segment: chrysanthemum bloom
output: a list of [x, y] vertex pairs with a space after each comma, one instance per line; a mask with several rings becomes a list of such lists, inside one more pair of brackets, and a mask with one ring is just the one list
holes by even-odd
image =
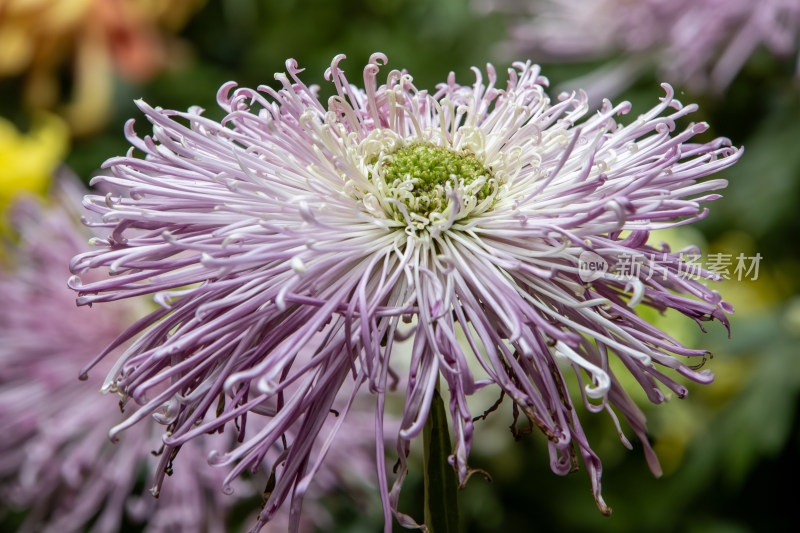
[[[512, 32], [511, 45], [515, 52], [526, 51], [548, 61], [585, 60], [619, 55], [620, 59], [612, 68], [596, 73], [593, 79], [599, 84], [623, 89], [634, 80], [637, 74], [655, 64], [661, 77], [673, 83], [685, 84], [694, 90], [720, 92], [725, 89], [754, 52], [762, 46], [778, 57], [797, 57], [797, 71], [800, 75], [800, 4], [795, 0], [653, 0], [546, 0], [523, 5], [533, 9], [532, 17], [516, 25]], [[508, 9], [520, 2], [508, 2], [494, 9]]]
[[[30, 199], [15, 204], [12, 217], [19, 232], [20, 245], [5, 249], [0, 276], [0, 291], [4, 299], [0, 311], [0, 501], [0, 516], [14, 508], [24, 513], [23, 532], [118, 532], [123, 521], [142, 524], [145, 531], [156, 533], [224, 532], [226, 513], [236, 500], [219, 490], [225, 473], [207, 466], [207, 455], [212, 447], [227, 447], [231, 435], [219, 435], [209, 442], [193, 442], [181, 449], [181, 456], [172, 463], [173, 449], [161, 447], [162, 426], [151, 420], [137, 426], [113, 443], [108, 440], [108, 430], [124, 418], [115, 399], [98, 394], [103, 375], [93, 376], [90, 384], [77, 380], [82, 363], [124, 331], [125, 323], [142, 310], [141, 301], [124, 301], [100, 314], [74, 306], [74, 293], [65, 286], [68, 260], [78, 251], [85, 249], [86, 231], [79, 224], [77, 200], [70, 213], [57, 206], [45, 209]], [[158, 501], [146, 489], [163, 485]], [[239, 495], [248, 495], [243, 482]], [[164, 481], [166, 471], [175, 473]], [[150, 452], [162, 450], [157, 458]]]
[[[385, 57], [376, 53], [364, 69], [364, 89], [349, 84], [336, 57], [325, 76], [336, 91], [324, 107], [315, 88], [302, 83], [296, 62], [287, 61], [287, 74], [276, 74], [281, 89], [221, 87], [217, 101], [227, 114], [220, 123], [204, 117], [199, 107], [180, 112], [137, 104], [153, 126], [153, 134], [139, 139], [131, 121], [125, 130], [133, 147], [126, 156], [106, 161], [107, 174], [95, 180], [129, 192], [123, 196], [87, 196], [85, 204], [113, 233], [73, 260], [72, 271], [83, 276], [106, 268], [111, 276], [101, 281], [71, 279], [82, 306], [151, 293], [162, 308], [132, 326], [115, 344], [137, 338], [117, 361], [103, 388], [124, 393], [143, 406], [119, 431], [151, 412], [170, 411], [172, 421], [165, 443], [177, 446], [233, 421], [243, 426], [251, 409], [272, 417], [263, 429], [232, 452], [213, 456], [214, 463], [232, 465], [228, 482], [277, 447], [283, 452], [272, 464], [275, 481], [260, 517], [266, 521], [288, 497], [296, 521], [302, 497], [359, 389], [375, 393], [377, 474], [389, 532], [392, 512], [403, 526], [415, 526], [414, 520], [396, 509], [411, 440], [422, 432], [437, 383], [443, 378], [449, 390], [454, 437], [453, 465], [462, 484], [471, 473], [467, 463], [474, 427], [466, 397], [491, 385], [548, 438], [553, 471], [566, 474], [584, 460], [600, 510], [608, 512], [600, 491], [601, 464], [584, 434], [564, 374], [574, 372], [588, 409], [622, 416], [642, 440], [654, 473], [659, 467], [647, 443], [644, 416], [618, 383], [611, 365], [632, 373], [654, 403], [665, 400], [661, 385], [684, 397], [686, 390], [671, 374], [708, 384], [711, 374], [691, 368], [708, 352], [687, 348], [638, 317], [636, 307], [673, 308], [697, 321], [726, 320], [727, 305], [706, 285], [682, 275], [683, 259], [664, 245], [658, 250], [647, 243], [652, 230], [689, 223], [707, 215], [702, 203], [715, 199], [725, 180], [703, 178], [733, 164], [741, 153], [725, 139], [690, 143], [709, 126], [690, 122], [681, 129], [675, 123], [697, 108], [674, 100], [670, 86], [657, 106], [622, 126], [616, 121], [631, 105], [604, 103], [600, 112], [587, 117], [586, 94], [564, 94], [552, 103], [537, 65], [514, 63], [505, 90], [496, 86], [496, 71], [488, 65], [488, 84], [477, 69], [473, 86], [458, 85], [453, 74], [433, 92], [416, 89], [408, 73], [394, 70], [377, 82]], [[394, 380], [393, 347], [402, 338], [413, 338], [408, 378], [400, 383], [406, 402], [397, 441], [400, 468], [390, 492], [384, 460], [382, 420], [386, 395]], [[658, 265], [646, 262], [630, 276], [613, 273], [624, 258], [641, 260], [657, 253]], [[611, 267], [585, 275], [581, 256], [588, 252]], [[319, 433], [335, 409], [339, 416], [332, 431]], [[317, 439], [326, 439], [321, 453], [311, 453]], [[301, 350], [312, 350], [313, 358], [297, 360]]]

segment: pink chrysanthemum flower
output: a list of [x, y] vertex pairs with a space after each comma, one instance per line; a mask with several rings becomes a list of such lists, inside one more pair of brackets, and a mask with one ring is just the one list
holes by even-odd
[[[277, 74], [281, 89], [221, 87], [217, 101], [227, 115], [220, 123], [204, 117], [199, 107], [180, 112], [137, 104], [153, 126], [153, 135], [139, 138], [131, 121], [125, 129], [133, 149], [105, 163], [109, 173], [95, 179], [128, 192], [123, 196], [87, 196], [85, 204], [113, 232], [92, 251], [73, 259], [71, 283], [82, 306], [151, 293], [161, 308], [135, 324], [108, 349], [133, 339], [103, 386], [129, 396], [142, 407], [118, 429], [123, 430], [150, 413], [170, 413], [168, 445], [177, 446], [234, 421], [243, 428], [252, 410], [268, 417], [268, 422], [233, 452], [212, 456], [214, 463], [232, 465], [227, 483], [278, 446], [282, 454], [271, 463], [275, 480], [260, 518], [265, 522], [290, 497], [295, 524], [301, 499], [360, 389], [375, 393], [377, 475], [389, 532], [392, 512], [404, 527], [417, 523], [396, 509], [411, 442], [422, 431], [438, 381], [443, 378], [449, 390], [454, 437], [453, 465], [462, 484], [471, 473], [467, 463], [475, 425], [466, 397], [487, 386], [497, 387], [548, 439], [553, 470], [562, 474], [585, 462], [600, 510], [608, 512], [600, 491], [601, 464], [583, 432], [566, 381], [574, 373], [588, 410], [621, 414], [644, 443], [651, 469], [658, 473], [657, 461], [647, 443], [644, 417], [614, 376], [621, 367], [634, 376], [654, 403], [665, 400], [661, 385], [684, 397], [686, 390], [669, 373], [707, 384], [713, 376], [693, 369], [689, 361], [706, 359], [707, 351], [689, 349], [637, 316], [636, 307], [673, 308], [697, 321], [726, 320], [727, 304], [701, 282], [682, 276], [683, 259], [668, 248], [648, 245], [649, 232], [691, 222], [707, 215], [703, 206], [726, 181], [704, 178], [735, 163], [740, 153], [724, 139], [691, 143], [708, 125], [689, 123], [679, 130], [676, 122], [697, 109], [674, 100], [670, 86], [658, 105], [623, 126], [615, 118], [628, 113], [631, 105], [604, 103], [600, 111], [587, 117], [586, 94], [564, 94], [552, 103], [537, 65], [514, 63], [505, 90], [496, 86], [496, 71], [488, 65], [488, 83], [477, 68], [473, 86], [458, 85], [453, 74], [433, 92], [416, 89], [408, 72], [392, 70], [381, 85], [377, 78], [386, 58], [376, 53], [364, 69], [364, 89], [349, 84], [336, 57], [325, 76], [336, 91], [324, 107], [315, 88], [302, 83], [295, 61], [287, 61], [287, 74]], [[385, 398], [395, 379], [395, 344], [411, 338], [411, 357], [400, 384], [406, 402], [397, 438], [399, 469], [391, 491], [388, 485], [383, 446]], [[612, 272], [625, 257], [642, 258], [658, 253], [658, 276], [647, 264], [630, 277]], [[581, 255], [603, 259], [611, 268], [585, 276]], [[91, 282], [87, 274], [108, 269], [109, 278]], [[330, 431], [320, 431], [335, 410], [339, 415]]]
[[[32, 200], [20, 201], [14, 208], [13, 219], [19, 232], [19, 244], [0, 252], [0, 289], [5, 303], [0, 307], [0, 496], [0, 510], [18, 509], [26, 514], [20, 532], [53, 533], [83, 532], [110, 533], [118, 531], [123, 521], [142, 524], [143, 530], [152, 533], [225, 532], [226, 512], [235, 501], [219, 490], [225, 474], [208, 466], [206, 458], [212, 447], [229, 447], [230, 439], [218, 435], [210, 442], [193, 442], [181, 449], [181, 457], [175, 461], [174, 475], [160, 488], [165, 472], [172, 471], [172, 448], [162, 448], [160, 438], [163, 427], [151, 420], [139, 425], [111, 444], [107, 430], [124, 419], [115, 399], [97, 394], [103, 379], [94, 379], [89, 384], [78, 381], [78, 374], [87, 357], [105, 347], [124, 330], [126, 322], [142, 310], [141, 301], [121, 302], [104, 313], [91, 313], [74, 305], [74, 293], [65, 285], [69, 258], [86, 247], [86, 230], [78, 225], [79, 195], [69, 213], [69, 196], [63, 195], [64, 206], [44, 209]], [[146, 489], [153, 485], [161, 496], [156, 500]], [[160, 458], [150, 453], [161, 449]], [[158, 472], [154, 481], [151, 471]]]
[[[685, 84], [695, 90], [724, 91], [756, 49], [763, 47], [779, 57], [797, 56], [797, 70], [800, 74], [800, 4], [795, 0], [657, 0], [547, 0], [524, 6], [532, 9], [532, 18], [516, 25], [512, 33], [511, 47], [517, 52], [525, 51], [543, 59], [559, 61], [570, 60], [584, 60], [619, 54], [623, 57], [616, 66], [596, 74], [592, 79], [603, 86], [622, 89], [642, 70], [655, 63], [661, 77], [673, 83]], [[493, 9], [508, 9], [517, 2], [509, 2]]]

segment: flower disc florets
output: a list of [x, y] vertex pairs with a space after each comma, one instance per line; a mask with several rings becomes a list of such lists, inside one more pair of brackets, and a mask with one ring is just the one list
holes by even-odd
[[467, 152], [460, 153], [450, 148], [438, 146], [430, 142], [411, 142], [391, 153], [379, 155], [371, 165], [370, 179], [388, 214], [396, 220], [406, 222], [410, 230], [423, 230], [430, 226], [434, 227], [457, 217], [462, 218], [480, 207], [482, 211], [489, 205], [497, 190], [497, 183], [492, 174], [475, 155]]

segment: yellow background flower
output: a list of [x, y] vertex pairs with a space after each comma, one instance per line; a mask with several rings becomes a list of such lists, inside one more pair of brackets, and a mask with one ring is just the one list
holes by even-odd
[[41, 114], [34, 120], [29, 132], [23, 134], [10, 122], [0, 117], [0, 229], [4, 227], [5, 211], [15, 197], [24, 193], [44, 194], [56, 168], [67, 153], [69, 132], [66, 123], [56, 116]]

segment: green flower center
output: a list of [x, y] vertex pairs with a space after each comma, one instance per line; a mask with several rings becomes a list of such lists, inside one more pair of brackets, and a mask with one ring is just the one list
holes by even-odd
[[[387, 184], [399, 180], [405, 181], [410, 178], [416, 178], [415, 191], [419, 194], [426, 194], [431, 192], [435, 187], [452, 181], [452, 176], [459, 180], [463, 180], [464, 184], [470, 184], [480, 177], [487, 178], [491, 175], [478, 159], [471, 155], [459, 154], [449, 149], [427, 144], [416, 143], [405, 147], [392, 154], [392, 160], [384, 166]], [[489, 186], [484, 184], [485, 194], [489, 192]]]
[[[474, 155], [459, 152], [427, 143], [412, 143], [388, 155], [374, 166], [372, 178], [373, 182], [385, 186], [387, 195], [403, 203], [413, 218], [423, 217], [427, 218], [433, 213], [444, 213], [450, 203], [448, 189], [459, 190], [459, 198], [478, 203], [491, 195], [493, 188], [490, 182], [492, 174]], [[400, 216], [399, 210], [395, 215]]]

